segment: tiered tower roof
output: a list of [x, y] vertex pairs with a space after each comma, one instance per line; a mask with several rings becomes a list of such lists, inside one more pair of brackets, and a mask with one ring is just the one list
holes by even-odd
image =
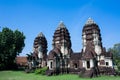
[[45, 37], [42, 32], [41, 33], [40, 32], [36, 38], [35, 38], [34, 42], [33, 46], [34, 44], [34, 48], [38, 48], [39, 46], [40, 45], [45, 48], [47, 48], [47, 41]]
[[95, 23], [93, 19], [89, 18], [88, 19], [83, 28], [82, 32], [83, 34], [82, 35], [86, 34], [84, 35], [86, 35], [86, 39], [88, 40], [93, 39], [92, 35], [94, 34], [98, 34], [100, 37], [100, 42], [101, 40], [101, 36], [99, 26]]
[[70, 35], [68, 30], [62, 21], [61, 21], [58, 26], [56, 30], [55, 31], [53, 38], [53, 45], [54, 45], [56, 41], [57, 43], [57, 41], [61, 43], [62, 43], [64, 39], [64, 42], [67, 42], [67, 46], [71, 47]]

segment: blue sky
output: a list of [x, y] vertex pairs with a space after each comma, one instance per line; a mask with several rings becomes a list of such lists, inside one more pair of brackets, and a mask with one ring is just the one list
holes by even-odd
[[16, 30], [17, 29], [23, 32], [26, 37], [25, 43], [25, 47], [21, 54], [23, 56], [27, 53], [31, 52], [33, 48], [33, 42], [36, 36], [41, 32], [46, 36], [48, 43], [48, 53], [52, 48], [52, 41], [54, 32], [56, 29], [60, 21], [63, 21], [70, 33], [72, 43], [72, 47], [73, 51], [78, 52], [80, 52], [82, 48], [82, 29], [88, 18], [91, 17], [99, 26], [101, 30], [101, 31], [103, 46], [107, 48], [107, 49], [111, 47], [116, 43], [119, 43], [120, 41], [120, 4], [119, 6], [120, 1], [118, 0], [0, 0], [0, 24], [1, 28], [0, 29], [2, 29], [2, 27], [8, 27], [12, 29], [12, 30]]

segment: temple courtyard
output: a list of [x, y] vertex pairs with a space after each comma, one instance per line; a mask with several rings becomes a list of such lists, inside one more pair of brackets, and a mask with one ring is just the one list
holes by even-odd
[[68, 74], [53, 76], [49, 76], [43, 75], [45, 76], [41, 75], [37, 75], [34, 73], [30, 73], [28, 74], [23, 71], [0, 71], [0, 80], [57, 80], [55, 79], [60, 80], [120, 80], [120, 76], [105, 76], [103, 75], [98, 77], [92, 78], [81, 78], [77, 75], [72, 74]]

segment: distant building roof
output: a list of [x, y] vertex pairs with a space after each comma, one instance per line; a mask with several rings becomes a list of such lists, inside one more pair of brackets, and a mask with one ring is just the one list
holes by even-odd
[[71, 54], [71, 55], [70, 59], [73, 60], [80, 60], [82, 55], [81, 54], [83, 53], [77, 52], [79, 53], [75, 53]]
[[27, 58], [28, 57], [22, 56], [18, 56], [20, 57], [16, 57], [16, 64], [21, 65], [25, 65], [23, 66], [27, 65], [27, 61], [28, 63]]

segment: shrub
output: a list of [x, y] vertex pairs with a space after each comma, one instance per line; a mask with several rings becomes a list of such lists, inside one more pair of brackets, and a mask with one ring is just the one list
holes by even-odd
[[35, 74], [38, 74], [45, 75], [47, 68], [48, 67], [42, 67], [44, 68], [39, 68], [35, 70]]
[[5, 65], [1, 63], [0, 66], [0, 70], [3, 70], [5, 67]]

